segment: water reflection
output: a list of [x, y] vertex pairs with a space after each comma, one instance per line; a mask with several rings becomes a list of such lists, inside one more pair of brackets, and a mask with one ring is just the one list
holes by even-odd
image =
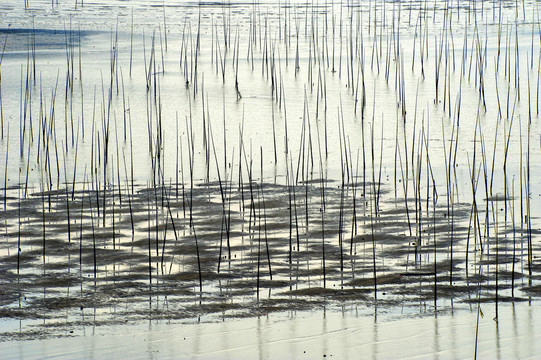
[[434, 343], [433, 347], [433, 351], [436, 359], [439, 359], [440, 347], [440, 336], [439, 327], [438, 316], [436, 312], [433, 319], [433, 339]]
[[[144, 325], [121, 325], [96, 327], [90, 334], [82, 327], [80, 336], [73, 338], [52, 338], [0, 344], [0, 349], [6, 358], [17, 359], [66, 355], [65, 344], [69, 343], [69, 354], [79, 354], [83, 352], [92, 358], [114, 357], [153, 358], [175, 357], [239, 359], [322, 358], [324, 354], [329, 358], [351, 359], [360, 357], [366, 358], [408, 358], [413, 357], [448, 358], [473, 358], [476, 314], [463, 310], [431, 316], [427, 315], [404, 317], [392, 312], [380, 311], [377, 317], [356, 313], [353, 308], [343, 312], [327, 311], [304, 313], [271, 314], [255, 318], [239, 319], [208, 323], [177, 324], [173, 322], [149, 321]], [[499, 321], [492, 321], [493, 314], [487, 314], [480, 320], [478, 358], [488, 358], [533, 357], [541, 351], [538, 336], [541, 326], [533, 320], [541, 314], [540, 308], [522, 303], [510, 304], [501, 304]], [[119, 348], [118, 343], [127, 344]]]
[[374, 316], [374, 320], [373, 320], [371, 332], [373, 337], [372, 340], [372, 349], [371, 354], [372, 352], [372, 357], [374, 360], [379, 352], [378, 350], [379, 342], [378, 334], [379, 330], [379, 329], [377, 317], [377, 303], [375, 306]]
[[[19, 39], [3, 66], [6, 120], [7, 128], [20, 126], [20, 136], [3, 139], [4, 123], [2, 122], [2, 145], [6, 154], [4, 176], [2, 227], [6, 230], [0, 250], [3, 279], [1, 293], [3, 320], [10, 323], [4, 327], [1, 323], [2, 340], [52, 337], [39, 345], [39, 351], [51, 351], [49, 346], [63, 341], [55, 336], [69, 336], [66, 330], [74, 327], [84, 334], [78, 341], [83, 344], [87, 341], [87, 327], [92, 327], [91, 347], [97, 356], [107, 354], [109, 341], [100, 337], [103, 332], [112, 332], [113, 338], [123, 336], [113, 332], [126, 321], [133, 322], [139, 338], [146, 341], [145, 354], [152, 358], [161, 339], [174, 339], [171, 327], [180, 333], [187, 333], [190, 353], [203, 357], [218, 353], [232, 356], [239, 348], [246, 349], [247, 357], [256, 354], [261, 359], [272, 357], [275, 347], [281, 355], [302, 350], [294, 344], [302, 344], [312, 357], [333, 354], [354, 358], [360, 351], [368, 356], [419, 355], [445, 356], [450, 350], [453, 355], [470, 357], [471, 336], [478, 329], [476, 321], [472, 329], [471, 314], [476, 315], [476, 303], [491, 303], [495, 300], [495, 316], [488, 315], [480, 321], [480, 354], [505, 358], [508, 354], [507, 339], [529, 339], [537, 330], [531, 314], [527, 319], [522, 312], [534, 311], [537, 304], [532, 296], [539, 286], [531, 272], [526, 276], [524, 260], [527, 256], [521, 252], [521, 286], [512, 289], [513, 301], [527, 298], [531, 307], [517, 311], [513, 302], [513, 335], [509, 335], [505, 325], [507, 306], [498, 304], [498, 288], [493, 286], [495, 275], [513, 261], [505, 256], [516, 249], [508, 241], [508, 224], [498, 224], [498, 205], [503, 204], [507, 220], [507, 174], [495, 176], [495, 191], [492, 195], [492, 178], [490, 184], [490, 201], [487, 188], [486, 200], [470, 193], [470, 180], [480, 174], [481, 161], [469, 157], [473, 145], [474, 154], [482, 145], [483, 164], [486, 162], [484, 140], [480, 143], [476, 136], [487, 139], [487, 150], [494, 146], [495, 168], [500, 168], [499, 137], [494, 136], [494, 144], [490, 138], [498, 124], [504, 124], [503, 134], [514, 134], [510, 138], [512, 160], [523, 160], [523, 137], [512, 131], [509, 119], [504, 119], [489, 98], [487, 113], [478, 116], [478, 123], [470, 115], [480, 110], [476, 81], [460, 89], [458, 100], [462, 99], [466, 118], [458, 132], [458, 117], [447, 115], [445, 101], [442, 109], [437, 99], [438, 81], [436, 80], [436, 102], [431, 92], [422, 84], [414, 61], [406, 55], [401, 59], [393, 58], [395, 18], [386, 19], [385, 2], [376, 4], [362, 2], [351, 8], [348, 2], [344, 9], [351, 21], [347, 86], [342, 75], [329, 72], [329, 55], [327, 54], [327, 70], [324, 57], [316, 61], [307, 60], [304, 55], [320, 57], [318, 36], [309, 36], [308, 13], [317, 29], [324, 18], [327, 32], [327, 14], [330, 12], [307, 5], [293, 8], [301, 17], [293, 19], [305, 25], [304, 36], [296, 34], [297, 48], [301, 50], [300, 66], [282, 72], [280, 55], [276, 58], [272, 55], [272, 71], [280, 69], [280, 76], [272, 76], [272, 91], [279, 77], [281, 91], [288, 94], [291, 139], [287, 136], [288, 124], [284, 121], [284, 134], [278, 133], [279, 140], [283, 138], [285, 149], [293, 149], [300, 137], [299, 150], [285, 151], [285, 159], [277, 160], [276, 137], [272, 151], [269, 122], [264, 123], [261, 114], [272, 114], [272, 133], [274, 134], [274, 121], [285, 120], [285, 105], [282, 109], [282, 92], [280, 92], [279, 105], [275, 103], [274, 93], [269, 101], [268, 66], [266, 77], [257, 75], [249, 66], [239, 69], [243, 94], [253, 93], [242, 101], [234, 96], [225, 80], [225, 63], [234, 52], [224, 50], [223, 80], [213, 76], [214, 20], [203, 22], [200, 71], [208, 71], [205, 80], [195, 75], [186, 89], [175, 87], [179, 83], [179, 73], [171, 70], [178, 63], [178, 51], [162, 54], [162, 63], [151, 73], [156, 77], [151, 83], [150, 67], [147, 68], [147, 50], [140, 44], [149, 38], [137, 35], [134, 77], [125, 80], [133, 101], [127, 110], [123, 100], [120, 100], [118, 74], [111, 66], [110, 89], [104, 89], [104, 81], [98, 76], [85, 78], [85, 85], [82, 82], [82, 68], [75, 72], [80, 78], [73, 78], [73, 72], [68, 71], [64, 110], [57, 106], [58, 116], [66, 127], [54, 125], [54, 118], [47, 120], [41, 115], [49, 112], [41, 104], [41, 92], [48, 94], [63, 75], [58, 68], [64, 69], [64, 41], [48, 44], [39, 35], [37, 41], [39, 74], [43, 74], [43, 83], [36, 85], [36, 61], [34, 60], [34, 87], [30, 87], [30, 52], [24, 56], [31, 37], [35, 32], [24, 31], [24, 41]], [[122, 49], [118, 60], [127, 69], [127, 41], [131, 31], [119, 31], [120, 46], [110, 46], [109, 32], [101, 33], [101, 28], [82, 37], [84, 43], [76, 42], [77, 50], [66, 46], [66, 51], [79, 51], [79, 55], [67, 56], [69, 65], [76, 58], [85, 64], [85, 73], [100, 73], [109, 66], [109, 58], [102, 54], [113, 54]], [[241, 20], [237, 29], [241, 50], [257, 48], [257, 41], [250, 41], [258, 24], [263, 27], [261, 19], [255, 20], [256, 13], [264, 16], [265, 30], [268, 20], [272, 25], [289, 7], [272, 7], [265, 16], [254, 3], [254, 7], [237, 5], [230, 20]], [[149, 150], [175, 154], [171, 146], [180, 140], [181, 168], [189, 159], [197, 174], [190, 173], [191, 188], [185, 197], [184, 173], [182, 169], [182, 194], [178, 199], [178, 147], [176, 148], [177, 168], [148, 154], [144, 139], [149, 131]], [[216, 158], [224, 155], [224, 182], [210, 182], [209, 168], [213, 168], [207, 136], [211, 135], [210, 114], [217, 119], [223, 104], [223, 136], [215, 129], [216, 143], [225, 145], [214, 152], [217, 173], [222, 169]], [[80, 19], [100, 18], [99, 23], [112, 24], [110, 8], [119, 9], [118, 2], [111, 7], [94, 4], [72, 14], [63, 4], [55, 8], [55, 16], [74, 15]], [[180, 40], [180, 23], [186, 24], [201, 7], [188, 10], [182, 7], [167, 7], [177, 32], [170, 39], [171, 45], [181, 47], [181, 54], [189, 55], [184, 42], [184, 32]], [[116, 160], [102, 151], [105, 139], [109, 140], [109, 129], [101, 131], [101, 123], [88, 120], [89, 114], [111, 109], [116, 141], [112, 140], [110, 147], [116, 145]], [[363, 86], [366, 71], [366, 92], [373, 102], [373, 109], [358, 115], [356, 98], [350, 96], [350, 85], [362, 72]], [[325, 142], [325, 153], [327, 152], [327, 136], [341, 146], [330, 146], [330, 157], [325, 156], [325, 167], [320, 156], [321, 185], [309, 164], [313, 165], [312, 135], [314, 145]], [[442, 144], [433, 142], [429, 148], [427, 135], [429, 114], [440, 121], [430, 122], [434, 134], [452, 133], [448, 158], [437, 155], [433, 145], [447, 153], [445, 140]], [[252, 179], [252, 139], [261, 150], [261, 186]], [[400, 37], [403, 48], [413, 45], [416, 49], [418, 27], [408, 21]], [[308, 70], [308, 85], [312, 91], [312, 68], [319, 64], [319, 79], [316, 90], [303, 102], [301, 86]], [[337, 109], [343, 124], [327, 128], [327, 89], [330, 103], [341, 104]], [[372, 142], [367, 151], [372, 151], [372, 171], [365, 174], [365, 143], [368, 144], [364, 135], [365, 118], [372, 131]], [[400, 94], [394, 92], [388, 80], [402, 71], [391, 63], [409, 66], [412, 60], [412, 70], [400, 81]], [[124, 120], [124, 142], [118, 141], [117, 128], [122, 132], [122, 116], [130, 112], [130, 144], [135, 140], [135, 156], [129, 151]], [[436, 187], [443, 192], [453, 186], [451, 200], [456, 187], [456, 204], [451, 204], [451, 228], [449, 229], [449, 200], [436, 203]], [[80, 159], [92, 163], [98, 161], [100, 166], [91, 169], [92, 180], [87, 180], [86, 171], [77, 173], [77, 153], [80, 144]], [[372, 47], [372, 61], [378, 40], [380, 48], [379, 55], [376, 52], [377, 72], [372, 64], [364, 68], [364, 41]], [[379, 40], [374, 32], [374, 43], [362, 35], [367, 24], [369, 35], [372, 22], [365, 19], [382, 12], [381, 24], [374, 20], [374, 30], [381, 31]], [[439, 52], [445, 56], [445, 83], [463, 84], [459, 72], [451, 72], [447, 67], [449, 51]], [[241, 152], [237, 162], [227, 158], [230, 143], [241, 145], [245, 139], [250, 151]], [[56, 153], [56, 162], [48, 158], [46, 170], [42, 161], [32, 163], [47, 142], [47, 156], [49, 156], [49, 143]], [[434, 103], [417, 115], [417, 98], [414, 105], [409, 95], [416, 82], [421, 89], [419, 104]], [[173, 128], [171, 119], [186, 116], [186, 130], [162, 132], [162, 109], [165, 129]], [[205, 6], [204, 20], [209, 16], [223, 16], [225, 34], [226, 13], [220, 11], [229, 5]], [[134, 186], [134, 158], [136, 178], [147, 179], [162, 175], [156, 186]], [[439, 24], [436, 18], [449, 14], [433, 10], [434, 21], [422, 24], [427, 35], [431, 30], [438, 30]], [[393, 133], [387, 131], [388, 118], [395, 119], [399, 106], [403, 116], [396, 124], [396, 136], [389, 141]], [[501, 28], [485, 23], [485, 43], [491, 43]], [[153, 103], [148, 96], [150, 84], [154, 93], [180, 94], [172, 103], [169, 95]], [[134, 126], [135, 138], [132, 139], [131, 114], [135, 124], [145, 123], [144, 113], [159, 116], [160, 126], [148, 115], [148, 126]], [[382, 149], [379, 157], [380, 179], [383, 174], [383, 182], [378, 181], [376, 192], [374, 150]], [[282, 43], [281, 28], [272, 48], [285, 50], [288, 57], [288, 42], [285, 35]], [[28, 14], [17, 9], [5, 15], [22, 25]], [[358, 164], [362, 145], [362, 178], [359, 172], [353, 177], [353, 155], [356, 151]], [[102, 88], [103, 101], [83, 101], [83, 92], [90, 98], [93, 90]], [[420, 41], [423, 51], [438, 53], [429, 36]], [[247, 113], [247, 123], [257, 121], [258, 126], [246, 126], [238, 136], [234, 131]], [[34, 142], [34, 134], [25, 130], [27, 124], [49, 131], [36, 131], [39, 135], [48, 137]], [[514, 350], [517, 353], [525, 348], [528, 355], [537, 350], [535, 342], [527, 340], [527, 344]], [[130, 180], [124, 159], [124, 179], [119, 154], [132, 162]], [[27, 93], [22, 107], [23, 70], [26, 64]], [[403, 189], [397, 186], [397, 153], [402, 173]], [[382, 56], [387, 56], [385, 80], [378, 67]], [[44, 0], [32, 6], [46, 6], [32, 13], [39, 15], [50, 10]], [[366, 306], [361, 313], [353, 315], [346, 311], [346, 307]], [[264, 171], [263, 150], [266, 158], [274, 150], [274, 164], [267, 164]], [[13, 179], [16, 171], [19, 186], [6, 187], [8, 175]], [[222, 260], [222, 240], [227, 236], [228, 256]], [[159, 322], [174, 319], [176, 321], [197, 323], [183, 326]], [[320, 96], [324, 95], [319, 86], [325, 83], [325, 112], [321, 109]], [[208, 90], [200, 99], [195, 90], [199, 83]], [[517, 119], [525, 113], [526, 102], [517, 105]], [[79, 142], [79, 127], [84, 139], [85, 126], [92, 139]], [[24, 168], [31, 169], [30, 181], [21, 181]], [[382, 139], [374, 141], [373, 130], [382, 127]], [[235, 338], [239, 326], [247, 326], [243, 338]], [[262, 250], [262, 223], [267, 242], [267, 226], [269, 243], [265, 242], [266, 252]], [[407, 107], [413, 118], [423, 118], [413, 124], [405, 117]], [[162, 22], [159, 5], [149, 10]], [[444, 100], [457, 90], [444, 86]], [[530, 28], [524, 16], [524, 23], [514, 24], [517, 35], [524, 25]], [[266, 254], [269, 271], [259, 276], [260, 265], [266, 269], [264, 260]], [[137, 324], [149, 319], [148, 328], [141, 332]], [[496, 53], [492, 46], [484, 49], [488, 59]], [[200, 173], [206, 170], [206, 179], [193, 185]], [[423, 343], [426, 353], [407, 345]], [[389, 177], [394, 163], [395, 184], [393, 189]], [[251, 202], [238, 194], [256, 193]], [[249, 162], [250, 181], [242, 180]], [[476, 201], [487, 206], [484, 214], [478, 210]], [[353, 31], [357, 27], [355, 54], [353, 54]], [[222, 320], [218, 333], [211, 321]], [[58, 151], [59, 144], [64, 165], [62, 174]], [[293, 163], [297, 158], [297, 179], [290, 172], [294, 172]], [[458, 32], [468, 28], [471, 9], [468, 8], [468, 21]], [[35, 19], [43, 26], [49, 21], [38, 16]], [[166, 344], [165, 349], [178, 350], [176, 344]], [[481, 123], [487, 136], [477, 135]], [[32, 341], [20, 351], [32, 351]], [[515, 46], [517, 55], [515, 69], [518, 71], [518, 40]], [[452, 260], [448, 258], [449, 249], [456, 249]], [[79, 244], [71, 237], [79, 230]], [[485, 240], [486, 254], [478, 251]], [[59, 36], [61, 41], [66, 31], [54, 35], [50, 40]], [[495, 246], [491, 244], [500, 236], [504, 239]], [[500, 188], [505, 193], [503, 201], [497, 193]], [[239, 185], [232, 180], [238, 170]], [[143, 350], [143, 344], [134, 344], [134, 349]], [[176, 175], [176, 194], [171, 179]], [[90, 56], [107, 60], [92, 62]], [[204, 139], [194, 138], [194, 133], [203, 134]], [[116, 76], [116, 98], [114, 95], [114, 71]], [[71, 87], [70, 106], [68, 106], [68, 88]], [[446, 277], [455, 276], [448, 287]], [[448, 41], [435, 35], [435, 42]], [[427, 75], [433, 62], [427, 60]], [[451, 150], [454, 146], [454, 160], [451, 166]], [[195, 236], [195, 226], [201, 242], [198, 244]], [[493, 74], [490, 61], [486, 73]], [[144, 1], [137, 1], [138, 8], [146, 5]], [[21, 148], [19, 159], [13, 149]], [[22, 144], [28, 140], [28, 154]], [[220, 268], [220, 261], [227, 261], [227, 266]], [[261, 58], [262, 70], [268, 62]], [[491, 87], [491, 76], [487, 79], [487, 88]], [[68, 132], [68, 116], [73, 120]], [[60, 47], [62, 51], [44, 53]], [[464, 32], [465, 45], [470, 35]], [[350, 244], [349, 253], [342, 243]], [[513, 97], [509, 86], [507, 98]], [[149, 25], [152, 16], [141, 26]], [[332, 21], [334, 50], [334, 16]], [[229, 188], [225, 197], [222, 187]], [[74, 177], [68, 186], [68, 175]], [[473, 235], [472, 250], [468, 244]], [[294, 252], [289, 249], [296, 240]], [[106, 103], [105, 92], [111, 93]], [[342, 53], [340, 52], [340, 69], [342, 68]], [[216, 73], [218, 73], [218, 57], [216, 57]], [[284, 319], [284, 311], [292, 316]], [[512, 16], [512, 9], [503, 9]], [[530, 186], [521, 190], [530, 193]], [[453, 167], [453, 173], [449, 173], [448, 165]], [[19, 123], [19, 113], [25, 122]], [[191, 144], [185, 148], [182, 140]], [[520, 234], [520, 244], [526, 239]], [[403, 4], [395, 1], [394, 8]], [[402, 353], [407, 347], [411, 354]], [[57, 130], [59, 139], [65, 139], [57, 144]], [[13, 287], [14, 278], [17, 282], [16, 290]], [[375, 304], [370, 301], [379, 295]], [[453, 299], [457, 300], [456, 314]], [[414, 196], [410, 184], [416, 188]], [[490, 215], [497, 221], [490, 223]], [[329, 124], [335, 120], [329, 115]], [[87, 113], [86, 125], [82, 120]], [[453, 68], [454, 68], [454, 42], [453, 42]], [[192, 131], [192, 114], [195, 131]], [[120, 18], [122, 24], [127, 14]], [[183, 69], [188, 72], [186, 61]], [[0, 31], [11, 35], [12, 31]], [[402, 97], [408, 94], [408, 102]], [[303, 176], [299, 179], [299, 167]], [[127, 183], [131, 180], [131, 192]], [[478, 297], [471, 296], [477, 290]], [[488, 236], [489, 230], [495, 239]], [[486, 231], [486, 238], [480, 233]], [[497, 82], [498, 72], [494, 71]]]

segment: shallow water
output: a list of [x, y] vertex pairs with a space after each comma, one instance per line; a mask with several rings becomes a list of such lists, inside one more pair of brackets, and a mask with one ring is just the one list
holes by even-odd
[[[359, 345], [375, 357], [393, 357], [404, 347], [414, 356], [470, 357], [478, 308], [499, 310], [518, 329], [511, 334], [485, 317], [480, 323], [479, 354], [487, 357], [534, 356], [536, 349], [528, 317], [537, 311], [540, 288], [537, 210], [541, 210], [539, 102], [540, 31], [536, 3], [397, 2], [317, 3], [197, 3], [177, 1], [131, 1], [55, 2], [30, 0], [29, 9], [0, 0], [0, 42], [6, 46], [1, 65], [2, 134], [0, 160], [1, 197], [0, 306], [2, 345], [15, 357], [25, 357], [17, 348], [43, 358], [70, 328], [78, 336], [76, 352], [100, 342], [95, 357], [114, 355], [101, 337], [88, 336], [87, 329], [131, 331], [151, 343], [140, 324], [149, 320], [159, 328], [148, 334], [162, 338], [164, 332], [188, 331], [193, 349], [208, 340], [193, 334], [216, 331], [217, 321], [223, 321], [225, 340], [207, 353], [195, 350], [184, 353], [207, 357], [238, 356], [230, 344], [237, 328], [261, 329], [237, 345], [248, 357], [275, 358], [312, 335], [312, 322], [334, 329], [352, 343], [360, 331], [357, 321], [377, 333], [383, 312], [382, 337]], [[338, 342], [334, 330], [324, 330], [308, 346], [326, 354], [325, 340], [339, 358], [354, 355], [359, 348]], [[412, 331], [412, 342], [424, 341], [423, 332], [429, 322], [435, 332], [433, 343], [421, 351], [394, 338], [396, 332]], [[293, 335], [270, 340], [267, 331], [285, 328]], [[178, 352], [174, 338], [165, 336], [165, 348]], [[451, 346], [442, 328], [459, 334]], [[31, 342], [17, 341], [47, 338], [40, 350]], [[408, 320], [410, 314], [422, 314], [418, 320]], [[471, 331], [460, 333], [458, 323]]]
[[[69, 328], [65, 329], [62, 337], [22, 341], [15, 343], [0, 343], [0, 348], [4, 357], [9, 359], [60, 358], [172, 358], [215, 359], [271, 359], [292, 358], [301, 359], [324, 358], [356, 359], [361, 353], [364, 358], [471, 358], [475, 352], [476, 312], [457, 310], [451, 313], [442, 313], [437, 316], [422, 314], [401, 315], [378, 309], [375, 313], [366, 309], [346, 308], [338, 311], [292, 312], [213, 322], [174, 323], [161, 321], [149, 321], [128, 325]], [[540, 329], [536, 320], [539, 316], [539, 303], [530, 304], [508, 304], [500, 308], [499, 322], [492, 320], [493, 312], [483, 307], [485, 314], [479, 321], [477, 357], [485, 359], [535, 358], [541, 349], [536, 335]]]

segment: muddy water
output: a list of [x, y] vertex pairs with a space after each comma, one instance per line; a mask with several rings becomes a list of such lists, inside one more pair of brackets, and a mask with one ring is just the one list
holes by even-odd
[[[1, 169], [0, 319], [2, 346], [12, 357], [76, 356], [92, 349], [93, 357], [118, 356], [111, 341], [132, 345], [131, 334], [141, 341], [129, 349], [139, 357], [191, 354], [212, 358], [314, 356], [354, 357], [359, 352], [386, 357], [399, 355], [457, 357], [472, 356], [479, 314], [478, 354], [488, 357], [533, 356], [538, 350], [533, 340], [539, 293], [539, 250], [540, 168], [538, 100], [540, 35], [534, 4], [513, 2], [508, 5], [416, 2], [337, 4], [333, 3], [223, 3], [198, 5], [190, 2], [100, 1], [89, 3], [30, 1], [30, 9], [0, 1], [3, 18], [0, 40], [6, 44], [1, 71], [2, 112]], [[75, 344], [74, 353], [50, 351], [65, 341]]]
[[[478, 313], [480, 318], [479, 354], [517, 353], [509, 344], [526, 343], [518, 347], [525, 354], [535, 354], [533, 311], [537, 311], [539, 288], [536, 276], [528, 277], [523, 238], [515, 244], [516, 262], [513, 274], [512, 244], [502, 233], [497, 264], [494, 255], [477, 257], [471, 248], [466, 262], [468, 206], [455, 204], [452, 220], [445, 217], [446, 207], [437, 207], [435, 215], [421, 222], [423, 234], [419, 240], [409, 234], [402, 204], [384, 200], [391, 195], [384, 188], [377, 218], [370, 214], [371, 200], [358, 196], [356, 231], [352, 216], [352, 189], [362, 190], [362, 183], [349, 185], [347, 197], [331, 183], [287, 187], [264, 183], [252, 184], [253, 202], [247, 184], [226, 200], [226, 208], [215, 196], [219, 184], [197, 185], [184, 200], [175, 198], [175, 188], [135, 187], [134, 195], [113, 196], [113, 186], [103, 203], [103, 193], [80, 190], [73, 192], [40, 193], [32, 190], [33, 196], [19, 201], [14, 190], [6, 220], [6, 239], [2, 247], [2, 338], [10, 357], [67, 356], [92, 351], [90, 357], [121, 356], [111, 344], [137, 338], [149, 345], [144, 349], [132, 348], [136, 357], [167, 356], [171, 353], [192, 354], [203, 358], [250, 357], [275, 358], [291, 353], [298, 357], [329, 353], [339, 357], [351, 356], [364, 347], [375, 356], [395, 356], [409, 343], [426, 342], [429, 333], [434, 339], [425, 348], [411, 347], [407, 356], [433, 356], [436, 352], [448, 357], [472, 354]], [[72, 351], [58, 354], [58, 345], [65, 341], [75, 341]], [[298, 219], [289, 213], [289, 193], [306, 194], [290, 204]], [[320, 208], [322, 190], [326, 191], [326, 209], [322, 219]], [[67, 196], [70, 206], [70, 239], [64, 239], [68, 223]], [[83, 337], [77, 340], [57, 339], [65, 337]], [[33, 339], [46, 339], [36, 346]], [[251, 336], [238, 337], [239, 330]], [[341, 216], [346, 229], [340, 230]], [[20, 251], [16, 251], [20, 235]]]
[[[180, 324], [171, 322], [149, 321], [124, 326], [88, 326], [63, 332], [65, 337], [27, 340], [15, 343], [5, 342], [0, 344], [3, 357], [12, 359], [57, 358], [172, 358], [221, 359], [339, 358], [344, 359], [369, 358], [467, 358], [473, 356], [475, 349], [476, 313], [469, 311], [455, 311], [451, 313], [442, 313], [437, 316], [417, 314], [408, 316], [387, 313], [384, 309], [362, 315], [366, 308], [334, 311], [297, 312], [265, 315], [257, 318], [237, 319], [215, 322], [194, 322]], [[493, 312], [485, 309], [485, 316], [479, 320], [477, 356], [481, 358], [535, 358], [541, 349], [535, 335], [540, 331], [537, 321], [539, 308], [535, 303], [530, 306], [525, 304], [509, 304], [501, 308], [498, 323], [492, 320]]]

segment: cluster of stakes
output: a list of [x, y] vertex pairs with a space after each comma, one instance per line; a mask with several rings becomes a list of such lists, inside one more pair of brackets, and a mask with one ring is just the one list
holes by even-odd
[[[66, 59], [51, 76], [41, 72], [40, 38], [44, 30], [0, 31], [4, 81], [0, 76], [1, 144], [5, 169], [0, 197], [0, 318], [44, 319], [59, 323], [108, 322], [143, 319], [189, 319], [204, 316], [236, 317], [337, 306], [409, 306], [437, 311], [458, 305], [474, 307], [486, 302], [496, 306], [503, 301], [530, 301], [541, 294], [538, 230], [530, 214], [533, 182], [531, 143], [538, 122], [541, 26], [537, 4], [495, 1], [324, 1], [294, 4], [286, 0], [269, 11], [269, 5], [255, 0], [248, 6], [226, 3], [213, 6], [157, 7], [164, 13], [159, 25], [138, 35], [134, 29], [133, 11], [123, 31], [117, 23], [101, 37], [110, 38], [109, 55], [97, 77], [85, 73], [85, 31], [73, 29], [71, 23], [55, 34], [65, 42], [59, 51]], [[269, 121], [254, 122], [258, 115], [244, 113], [251, 98], [249, 82], [259, 81], [266, 90]], [[376, 82], [389, 93], [390, 115], [378, 105]], [[9, 53], [10, 40], [23, 36], [27, 45], [25, 55]], [[6, 84], [7, 65], [20, 76], [20, 85]], [[184, 11], [183, 22], [172, 24], [167, 12]], [[85, 12], [93, 5], [75, 1], [75, 10]], [[266, 128], [266, 137], [257, 139], [253, 127]], [[168, 81], [180, 83], [181, 92], [171, 93]], [[465, 102], [474, 113], [464, 113]]]

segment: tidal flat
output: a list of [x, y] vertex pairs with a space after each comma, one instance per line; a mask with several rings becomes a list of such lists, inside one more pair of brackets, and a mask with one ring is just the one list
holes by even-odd
[[356, 358], [361, 353], [373, 358], [534, 358], [541, 350], [537, 337], [541, 295], [540, 231], [541, 189], [541, 136], [539, 106], [541, 55], [541, 23], [537, 1], [374, 1], [258, 1], [195, 2], [178, 0], [0, 1], [0, 347], [7, 358], [318, 358]]

